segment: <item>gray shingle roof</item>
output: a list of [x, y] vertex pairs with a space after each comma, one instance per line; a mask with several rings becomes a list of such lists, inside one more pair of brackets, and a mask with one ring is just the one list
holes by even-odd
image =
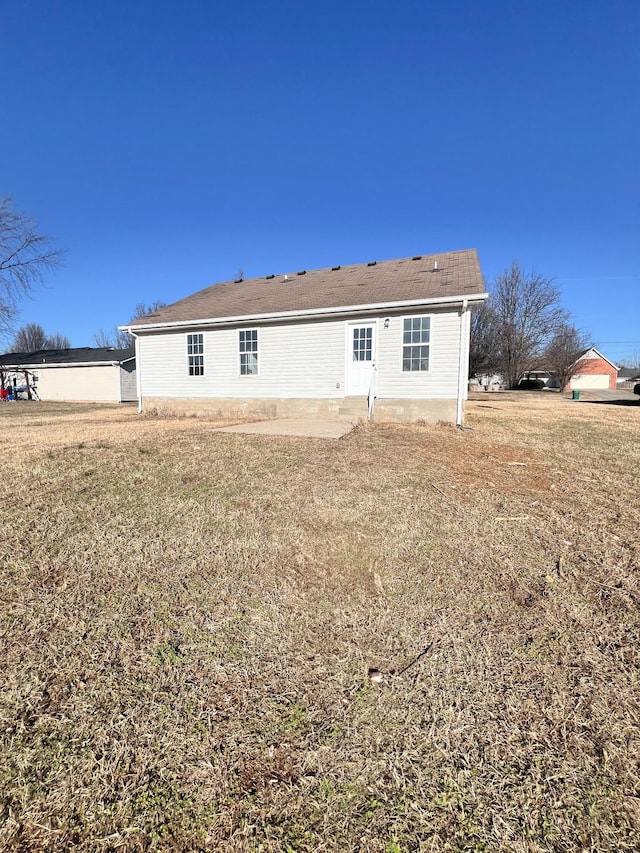
[[486, 293], [476, 249], [465, 250], [394, 260], [275, 275], [213, 285], [136, 321], [130, 327], [135, 329], [158, 324], [180, 324], [212, 320], [286, 314], [290, 312], [314, 312], [318, 310], [436, 299], [456, 299]]
[[618, 370], [618, 378], [627, 380], [631, 381], [640, 378], [640, 371], [638, 367], [623, 367]]
[[135, 348], [121, 349], [85, 347], [81, 348], [59, 349], [49, 349], [23, 353], [7, 353], [0, 356], [0, 365], [5, 367], [26, 365], [33, 366], [46, 364], [50, 365], [59, 364], [100, 364], [125, 361], [135, 356]]

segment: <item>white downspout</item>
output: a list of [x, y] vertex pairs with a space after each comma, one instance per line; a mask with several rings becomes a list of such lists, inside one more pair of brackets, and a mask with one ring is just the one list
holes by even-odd
[[122, 379], [121, 374], [122, 370], [120, 362], [112, 362], [112, 364], [115, 368], [116, 383], [117, 387], [116, 389], [117, 395], [116, 394], [117, 401], [120, 405], [122, 402]]
[[139, 337], [129, 329], [129, 333], [134, 337], [135, 347], [136, 378], [136, 391], [138, 399], [138, 414], [142, 414], [142, 396], [141, 373], [141, 363], [139, 355]]
[[368, 403], [368, 420], [372, 421], [374, 415], [376, 390], [376, 362], [373, 360], [371, 371], [371, 376]]
[[465, 390], [468, 379], [468, 369], [469, 317], [468, 300], [464, 299], [462, 305], [460, 317], [459, 359], [457, 399], [456, 425], [461, 428], [463, 424], [463, 407], [465, 396]]
[[379, 323], [377, 319], [374, 324], [375, 336], [373, 358], [371, 369], [369, 394], [368, 397], [368, 421], [371, 422], [373, 420], [375, 411], [375, 403], [377, 391], [377, 355], [378, 351]]

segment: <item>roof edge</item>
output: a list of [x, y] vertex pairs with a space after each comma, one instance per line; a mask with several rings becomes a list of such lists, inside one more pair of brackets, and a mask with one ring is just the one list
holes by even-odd
[[576, 363], [583, 359], [591, 352], [595, 353], [602, 359], [612, 366], [615, 370], [619, 370], [620, 368], [595, 347], [591, 346], [578, 358], [575, 363]]
[[29, 362], [10, 362], [0, 363], [0, 369], [5, 370], [40, 369], [53, 367], [58, 368], [88, 367], [103, 366], [119, 366], [127, 362], [135, 359], [135, 355], [121, 361], [113, 361], [71, 362], [57, 362], [51, 361]]
[[133, 334], [147, 330], [153, 331], [205, 326], [215, 326], [249, 322], [265, 322], [271, 320], [303, 319], [310, 318], [350, 315], [366, 312], [367, 313], [389, 310], [398, 310], [404, 308], [438, 306], [454, 306], [472, 302], [483, 302], [489, 297], [487, 292], [463, 294], [457, 296], [435, 297], [419, 300], [406, 300], [395, 302], [371, 303], [294, 311], [239, 315], [225, 317], [142, 324], [141, 325], [129, 324], [117, 327], [122, 331], [127, 331]]

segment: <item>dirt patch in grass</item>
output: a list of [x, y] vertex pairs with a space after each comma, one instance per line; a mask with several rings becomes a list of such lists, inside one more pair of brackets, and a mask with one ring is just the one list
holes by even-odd
[[[440, 426], [359, 428], [338, 442], [214, 433], [209, 422], [140, 418], [131, 411], [107, 407], [65, 412], [28, 405], [0, 408], [0, 424], [11, 433], [11, 470], [2, 480], [0, 671], [0, 845], [12, 850], [451, 851], [636, 850], [640, 820], [638, 672], [640, 641], [637, 528], [640, 409], [573, 406], [555, 394], [469, 404], [466, 432]], [[373, 667], [382, 674], [378, 684], [367, 677]]]

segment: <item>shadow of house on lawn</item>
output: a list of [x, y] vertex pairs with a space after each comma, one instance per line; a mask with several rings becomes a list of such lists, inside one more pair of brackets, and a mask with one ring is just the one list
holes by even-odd
[[581, 403], [593, 405], [625, 406], [630, 407], [638, 407], [640, 404], [640, 398], [632, 400], [628, 399], [624, 399], [596, 400], [580, 400]]

